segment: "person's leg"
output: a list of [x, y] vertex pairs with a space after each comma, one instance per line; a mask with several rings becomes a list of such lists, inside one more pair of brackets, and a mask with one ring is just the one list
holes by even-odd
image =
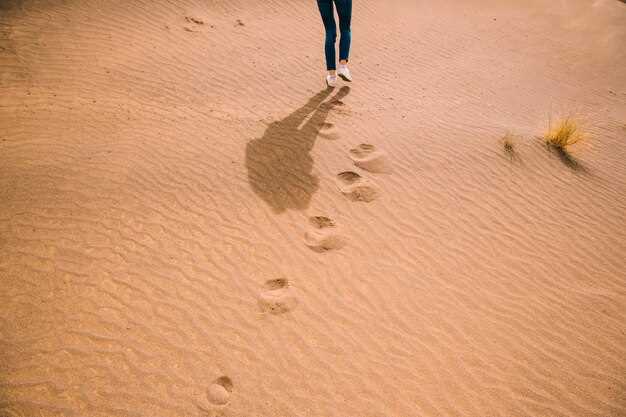
[[351, 26], [352, 4], [352, 0], [334, 0], [337, 10], [339, 18], [339, 23], [341, 38], [340, 37], [339, 58], [341, 64], [347, 64], [349, 57], [351, 42]]
[[332, 0], [317, 0], [318, 5], [325, 29], [325, 53], [327, 68], [331, 75], [335, 75], [336, 65], [336, 56], [335, 45], [337, 34], [336, 24], [334, 16], [333, 4]]

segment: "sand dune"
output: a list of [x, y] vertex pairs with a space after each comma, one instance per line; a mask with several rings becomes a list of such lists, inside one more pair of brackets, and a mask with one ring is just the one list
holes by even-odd
[[[626, 3], [619, 1], [355, 0], [352, 65], [355, 81], [348, 89], [324, 90], [321, 22], [314, 1], [284, 0], [177, 1], [3, 0], [0, 9], [0, 416], [178, 417], [187, 416], [305, 417], [519, 416], [626, 417]], [[588, 138], [571, 149], [577, 165], [567, 165], [540, 140], [551, 118], [572, 114], [582, 122]], [[502, 137], [513, 137], [513, 152], [504, 151]]]

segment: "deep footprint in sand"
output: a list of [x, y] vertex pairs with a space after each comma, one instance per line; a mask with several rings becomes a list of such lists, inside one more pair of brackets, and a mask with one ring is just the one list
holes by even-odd
[[223, 376], [216, 379], [207, 390], [207, 397], [210, 402], [215, 405], [224, 405], [228, 403], [233, 389], [233, 384], [231, 379], [227, 376]]
[[371, 202], [377, 198], [379, 193], [377, 187], [370, 181], [362, 177], [358, 174], [352, 171], [346, 171], [337, 175], [337, 179], [340, 191], [348, 198], [353, 201]]
[[339, 138], [339, 134], [338, 130], [334, 124], [329, 122], [324, 122], [321, 126], [318, 133], [320, 137], [321, 137], [328, 140], [335, 140]]
[[274, 314], [280, 314], [288, 312], [294, 309], [298, 303], [295, 291], [290, 285], [287, 279], [281, 278], [267, 281], [265, 284], [265, 290], [259, 296], [259, 306], [263, 312]]
[[366, 144], [362, 144], [350, 150], [350, 157], [356, 166], [373, 173], [386, 173], [390, 172], [390, 165], [388, 161], [387, 154], [383, 151], [378, 150], [374, 145]]
[[337, 233], [337, 228], [333, 220], [327, 217], [321, 216], [310, 217], [309, 221], [312, 227], [305, 234], [305, 243], [308, 247], [317, 252], [323, 252], [339, 248], [344, 245], [344, 241]]

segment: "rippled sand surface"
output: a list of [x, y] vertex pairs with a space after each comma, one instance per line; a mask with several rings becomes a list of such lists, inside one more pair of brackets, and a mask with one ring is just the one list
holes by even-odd
[[[57, 0], [0, 0], [0, 416], [14, 417], [306, 417], [433, 417], [437, 416], [514, 417], [626, 417], [626, 4], [620, 1], [354, 0], [352, 67], [355, 82], [332, 91], [323, 89], [323, 31], [315, 2], [295, 0]], [[588, 136], [570, 150], [574, 165], [548, 149], [541, 139], [550, 121], [565, 114], [577, 119]], [[513, 137], [513, 152], [504, 151], [502, 137]]]

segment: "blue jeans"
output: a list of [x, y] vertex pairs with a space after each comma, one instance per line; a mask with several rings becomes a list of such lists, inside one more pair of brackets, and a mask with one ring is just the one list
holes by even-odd
[[340, 60], [348, 60], [351, 41], [351, 26], [352, 0], [317, 0], [318, 5], [325, 29], [326, 34], [325, 47], [326, 64], [328, 70], [336, 70], [336, 56], [335, 45], [337, 34], [336, 21], [335, 23], [333, 3], [336, 7], [339, 18], [339, 26], [341, 35], [339, 49], [339, 56]]

